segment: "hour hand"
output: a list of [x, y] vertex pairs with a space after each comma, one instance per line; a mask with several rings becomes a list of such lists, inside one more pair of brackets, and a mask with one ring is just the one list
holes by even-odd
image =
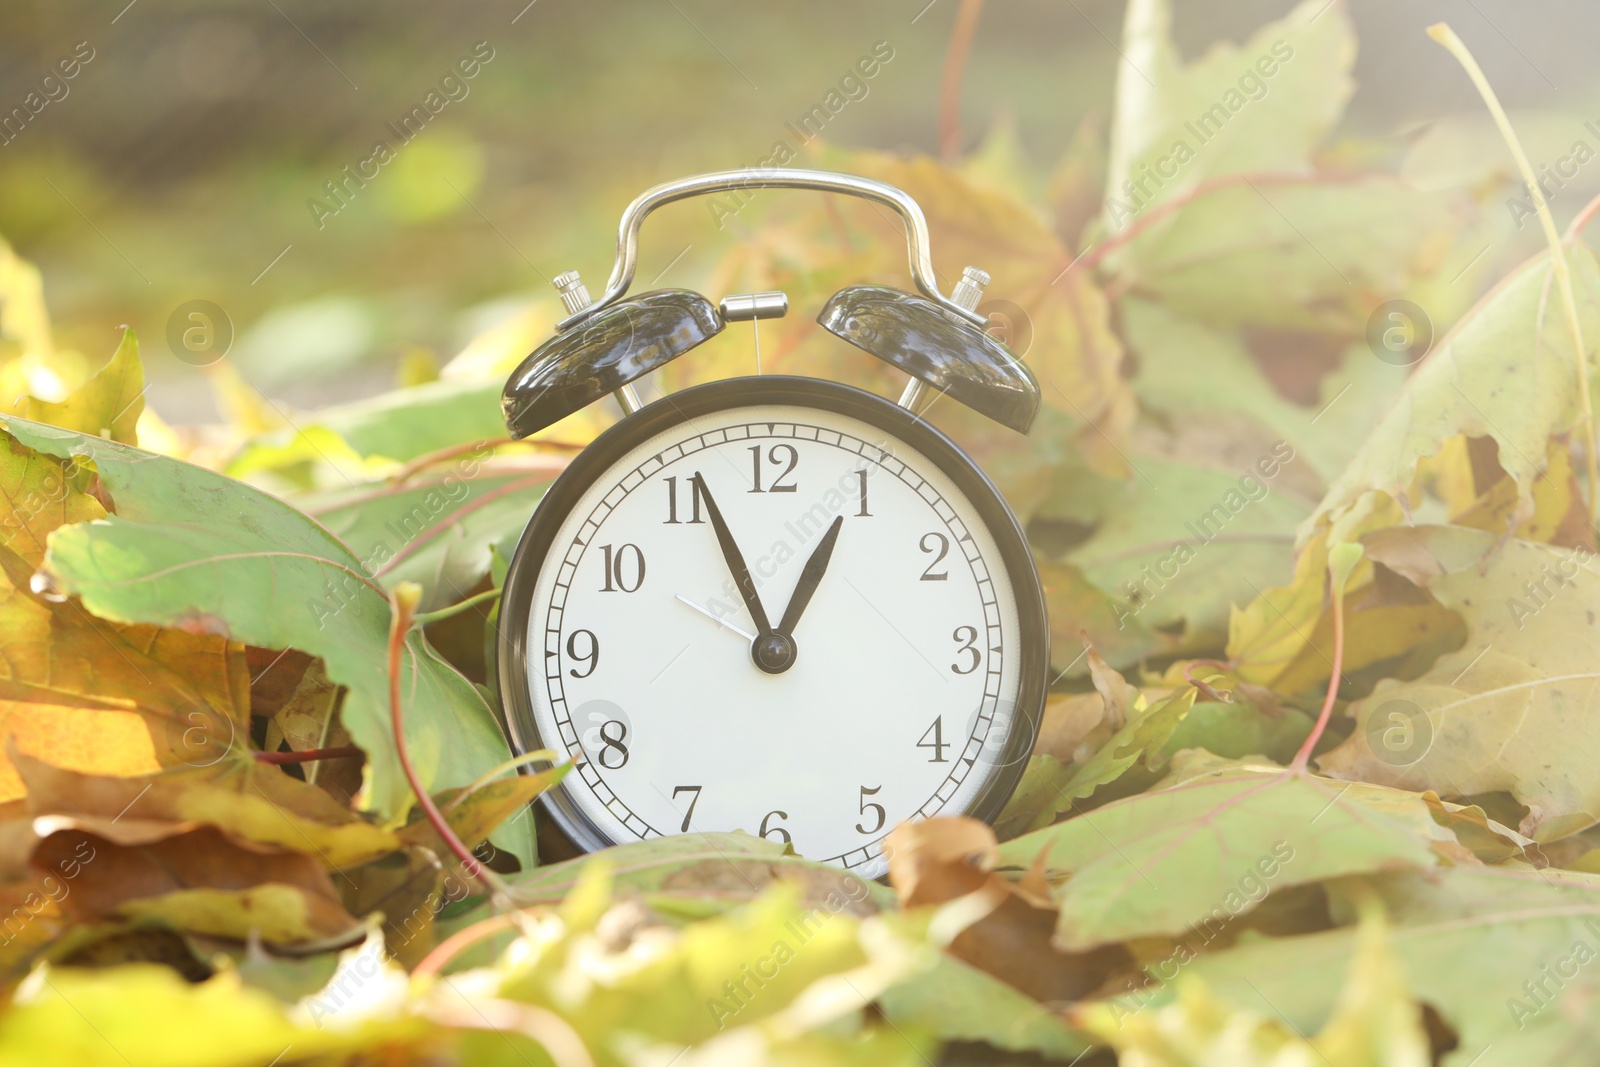
[[805, 564], [777, 630], [781, 635], [792, 636], [795, 627], [825, 573], [841, 529], [843, 517], [837, 516]]
[[701, 475], [697, 472], [692, 479], [695, 491], [699, 493], [706, 504], [707, 512], [719, 543], [725, 561], [755, 625], [758, 635], [769, 634], [772, 629], [757, 592], [754, 580], [720, 510], [711, 495]]

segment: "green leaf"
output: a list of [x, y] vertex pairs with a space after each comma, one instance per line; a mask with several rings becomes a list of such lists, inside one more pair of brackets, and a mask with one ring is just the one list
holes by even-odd
[[1417, 272], [1438, 269], [1437, 258], [1422, 254], [1450, 233], [1457, 219], [1449, 201], [1417, 191], [1388, 177], [1373, 175], [1356, 180], [1334, 176], [1306, 179], [1259, 176], [1204, 194], [1182, 209], [1168, 226], [1153, 228], [1127, 245], [1125, 271], [1140, 291], [1198, 319], [1225, 325], [1256, 325], [1359, 334], [1373, 309], [1372, 293], [1406, 293]]
[[[1399, 873], [1335, 884], [1335, 915], [1349, 913], [1348, 894], [1369, 888], [1377, 893], [1392, 922], [1391, 950], [1406, 972], [1411, 995], [1434, 1006], [1459, 1039], [1442, 1062], [1449, 1067], [1515, 1067], [1585, 1063], [1599, 1036], [1591, 1006], [1600, 992], [1600, 974], [1592, 961], [1600, 957], [1600, 877], [1569, 872], [1464, 866], [1423, 875]], [[1330, 1014], [1360, 941], [1356, 930], [1345, 928], [1311, 935], [1256, 940], [1194, 961], [1190, 969], [1231, 1002], [1280, 1017], [1302, 1032], [1318, 1028]]]
[[1332, 1067], [1428, 1067], [1433, 1059], [1420, 1005], [1407, 995], [1405, 978], [1388, 949], [1382, 917], [1375, 907], [1362, 922], [1357, 949], [1334, 1012], [1320, 1032], [1311, 1038], [1283, 1022], [1262, 993], [1260, 1004], [1238, 1007], [1215, 995], [1202, 980], [1188, 973], [1178, 978], [1175, 1000], [1147, 1012], [1132, 998], [1118, 998], [1080, 1010], [1073, 1016], [1118, 1052], [1119, 1062], [1154, 1067], [1285, 1067], [1291, 1064], [1320, 1063]]
[[1227, 759], [1243, 759], [1255, 754], [1286, 765], [1310, 731], [1314, 718], [1299, 710], [1287, 707], [1269, 711], [1246, 701], [1235, 703], [1197, 702], [1175, 729], [1160, 753], [1164, 762], [1183, 749], [1201, 749]]
[[1322, 401], [1312, 410], [1283, 398], [1266, 378], [1235, 331], [1216, 327], [1157, 303], [1131, 298], [1118, 304], [1129, 345], [1138, 355], [1139, 372], [1133, 386], [1143, 406], [1178, 424], [1200, 423], [1214, 439], [1229, 443], [1224, 454], [1239, 473], [1250, 473], [1274, 492], [1303, 499], [1307, 511], [1359, 448], [1361, 440], [1405, 381], [1409, 370], [1376, 359], [1363, 347], [1351, 350], [1342, 366], [1323, 384]]
[[1530, 809], [1519, 830], [1544, 843], [1600, 822], [1600, 781], [1594, 772], [1592, 755], [1600, 741], [1595, 695], [1600, 673], [1600, 637], [1594, 619], [1600, 611], [1600, 578], [1588, 565], [1594, 553], [1512, 540], [1501, 548], [1495, 534], [1458, 527], [1408, 527], [1382, 531], [1367, 538], [1371, 556], [1428, 588], [1444, 606], [1461, 614], [1470, 630], [1464, 647], [1443, 657], [1415, 681], [1381, 681], [1372, 695], [1350, 708], [1357, 724], [1349, 739], [1319, 760], [1326, 773], [1459, 797], [1507, 790]]
[[490, 570], [491, 548], [508, 557], [549, 483], [551, 474], [541, 472], [464, 477], [454, 469], [445, 474], [434, 473], [400, 486], [364, 487], [300, 502], [313, 517], [355, 551], [370, 573], [387, 589], [404, 580], [420, 584], [425, 592], [419, 609], [429, 611], [463, 600]]
[[[1271, 488], [1252, 467], [1257, 458], [1277, 464], [1270, 452], [1248, 451], [1209, 462], [1192, 454], [1151, 454], [1153, 447], [1134, 453], [1135, 475], [1126, 481], [1106, 480], [1080, 467], [1061, 470], [1040, 517], [1080, 524], [1090, 515], [1094, 533], [1057, 556], [1070, 572], [1046, 575], [1057, 649], [1076, 646], [1082, 629], [1112, 665], [1124, 668], [1149, 655], [1201, 654], [1223, 643], [1232, 606], [1255, 598], [1255, 590], [1283, 583], [1293, 574], [1292, 535], [1310, 505]], [[1058, 651], [1058, 661], [1072, 656]]]
[[[1579, 385], [1574, 376], [1573, 343], [1557, 299], [1550, 298], [1550, 262], [1546, 253], [1523, 264], [1485, 297], [1420, 364], [1387, 414], [1371, 431], [1349, 466], [1337, 477], [1305, 528], [1309, 531], [1338, 520], [1368, 492], [1382, 492], [1409, 507], [1419, 503], [1411, 489], [1421, 459], [1438, 454], [1448, 439], [1460, 434], [1492, 438], [1498, 447], [1498, 462], [1515, 481], [1520, 501], [1528, 503], [1534, 482], [1545, 469], [1549, 437], [1570, 430], [1581, 420]], [[1600, 338], [1600, 264], [1589, 247], [1575, 242], [1567, 251], [1589, 361]]]
[[48, 402], [29, 397], [26, 410], [28, 418], [95, 436], [103, 436], [127, 444], [137, 444], [136, 425], [144, 409], [144, 375], [137, 338], [132, 329], [124, 328], [122, 338], [110, 361], [91, 378], [61, 402]]
[[[1422, 799], [1371, 786], [1345, 784], [1262, 765], [1214, 763], [1202, 773], [1170, 787], [1121, 800], [999, 846], [1000, 863], [1026, 868], [1043, 852], [1051, 869], [1072, 873], [1053, 892], [1061, 908], [1054, 942], [1061, 948], [1082, 949], [1134, 937], [1177, 934], [1198, 924], [1225, 925], [1253, 908], [1271, 891], [1345, 875], [1401, 866], [1427, 868], [1439, 861], [1427, 838], [1449, 836], [1434, 825]], [[1398, 808], [1398, 814], [1378, 810], [1373, 800]]]
[[245, 446], [226, 469], [230, 475], [241, 478], [257, 471], [277, 469], [295, 462], [349, 462], [348, 457], [378, 457], [404, 462], [431, 452], [471, 442], [504, 440], [507, 432], [498, 406], [503, 381], [468, 381], [449, 379], [392, 391], [377, 396], [326, 409], [297, 420], [297, 427], [264, 434]]
[[[1126, 11], [1116, 93], [1105, 222], [1114, 232], [1126, 218], [1111, 200], [1120, 197], [1136, 212], [1186, 193], [1208, 178], [1237, 172], [1307, 171], [1310, 154], [1337, 122], [1354, 87], [1350, 74], [1355, 58], [1354, 30], [1347, 10], [1336, 4], [1330, 11], [1322, 0], [1304, 0], [1283, 19], [1262, 26], [1241, 45], [1218, 43], [1193, 63], [1183, 64], [1171, 34], [1172, 9], [1169, 0], [1132, 0]], [[1194, 156], [1171, 179], [1160, 174], [1157, 164], [1182, 142]], [[1144, 182], [1148, 195], [1123, 188], [1127, 181]]]
[[[913, 1025], [945, 1041], [981, 1042], [1000, 1050], [1035, 1053], [1065, 1062], [1083, 1053], [1088, 1043], [1055, 1012], [987, 973], [949, 954], [941, 954], [933, 967], [899, 982], [879, 997], [879, 1006], [887, 1018], [897, 1025]], [[890, 916], [887, 921], [899, 924], [899, 918]]]
[[[341, 716], [354, 741], [368, 753], [365, 804], [390, 819], [401, 817], [414, 801], [392, 745], [386, 666], [390, 604], [351, 550], [306, 516], [272, 497], [214, 472], [115, 443], [14, 418], [2, 420], [22, 443], [50, 455], [90, 457], [117, 506], [117, 513], [100, 522], [64, 527], [53, 534], [44, 569], [58, 593], [79, 596], [85, 608], [104, 619], [221, 634], [263, 648], [296, 648], [322, 658], [329, 678], [349, 689]], [[509, 755], [491, 710], [472, 686], [415, 632], [406, 637], [401, 666], [407, 735], [421, 781], [432, 791], [468, 784]], [[530, 854], [526, 840], [510, 851]]]
[[1097, 789], [1115, 782], [1138, 763], [1157, 770], [1164, 764], [1163, 747], [1194, 704], [1198, 691], [1192, 686], [1185, 686], [1146, 708], [1132, 713], [1124, 726], [1080, 765], [1069, 769], [1056, 764], [1062, 776], [1052, 780], [1039, 773], [1032, 783], [1025, 772], [1021, 801], [1013, 800], [1013, 807], [1033, 815], [1027, 829], [1035, 830], [1048, 825], [1061, 813], [1076, 808], [1075, 801], [1091, 797]]

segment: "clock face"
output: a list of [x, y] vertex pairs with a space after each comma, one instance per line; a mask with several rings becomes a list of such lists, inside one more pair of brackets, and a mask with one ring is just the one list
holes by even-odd
[[578, 764], [550, 798], [556, 818], [577, 842], [589, 848], [670, 834], [740, 829], [791, 844], [799, 854], [877, 877], [885, 868], [881, 841], [899, 822], [941, 814], [995, 814], [1021, 771], [1043, 696], [1045, 630], [1038, 584], [1015, 523], [986, 479], [940, 435], [887, 401], [828, 382], [767, 378], [718, 383], [666, 398], [621, 424], [584, 453], [547, 496], [520, 547], [508, 581], [502, 671], [510, 724], [519, 747], [562, 750]]

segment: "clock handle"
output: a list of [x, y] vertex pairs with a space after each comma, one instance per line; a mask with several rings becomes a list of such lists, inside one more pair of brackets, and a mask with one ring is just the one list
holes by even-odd
[[681, 199], [730, 191], [766, 188], [807, 189], [859, 197], [893, 208], [905, 223], [911, 276], [920, 292], [947, 312], [982, 328], [987, 321], [982, 315], [943, 294], [938, 286], [929, 248], [929, 234], [925, 217], [918, 203], [904, 191], [886, 183], [854, 175], [816, 170], [784, 168], [752, 168], [693, 176], [657, 185], [637, 197], [624, 212], [619, 226], [617, 259], [604, 292], [594, 303], [568, 302], [571, 314], [557, 325], [559, 332], [570, 329], [622, 298], [632, 283], [637, 266], [638, 236], [644, 219], [656, 208]]

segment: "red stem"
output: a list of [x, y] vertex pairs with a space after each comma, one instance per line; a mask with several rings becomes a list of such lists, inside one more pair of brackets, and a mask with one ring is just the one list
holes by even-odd
[[484, 868], [454, 832], [420, 781], [410, 759], [403, 726], [401, 690], [401, 665], [402, 653], [412, 618], [412, 607], [391, 594], [390, 599], [392, 615], [388, 646], [388, 670], [390, 686], [391, 717], [397, 754], [404, 774], [429, 822], [461, 864], [469, 876], [481, 881], [487, 881]]
[[1578, 237], [1600, 211], [1600, 196], [1595, 196], [1580, 212], [1569, 225], [1565, 236], [1569, 242]]
[[332, 748], [284, 752], [254, 752], [253, 756], [256, 762], [275, 765], [304, 763], [332, 759], [360, 757], [364, 755], [363, 750], [355, 746], [343, 746]]
[[1175, 214], [1197, 199], [1223, 189], [1245, 185], [1351, 184], [1372, 179], [1372, 175], [1363, 173], [1298, 175], [1265, 173], [1251, 174], [1239, 173], [1201, 182], [1191, 189], [1146, 211], [1130, 225], [1108, 237], [1099, 245], [1084, 253], [1069, 269], [1094, 268], [1111, 252], [1131, 242], [1155, 224]]
[[431, 975], [439, 972], [453, 959], [472, 944], [515, 925], [516, 913], [506, 913], [481, 920], [456, 932], [431, 950], [412, 971], [414, 977]]
[[1291, 770], [1302, 771], [1306, 769], [1311, 755], [1322, 736], [1330, 719], [1342, 679], [1342, 664], [1344, 652], [1344, 615], [1342, 591], [1335, 584], [1332, 588], [1333, 596], [1333, 613], [1334, 647], [1331, 675], [1326, 696], [1317, 722], [1297, 753], [1291, 765]]
[[961, 152], [960, 111], [960, 95], [964, 72], [983, 5], [983, 0], [962, 0], [952, 32], [941, 78], [939, 114], [939, 142], [941, 159], [948, 164], [959, 159]]

